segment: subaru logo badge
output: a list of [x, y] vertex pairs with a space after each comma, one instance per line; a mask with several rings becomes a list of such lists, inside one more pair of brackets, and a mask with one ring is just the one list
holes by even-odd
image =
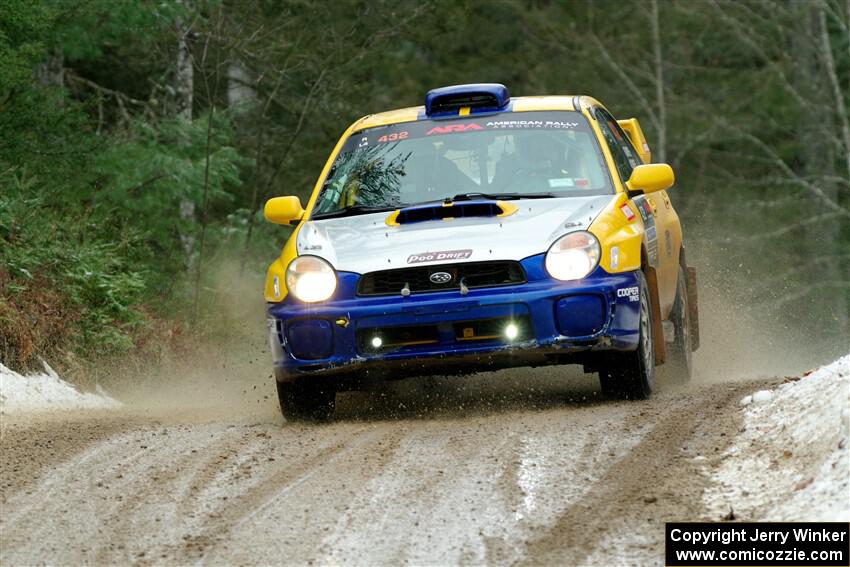
[[452, 280], [453, 276], [449, 273], [445, 272], [436, 272], [431, 274], [429, 278], [432, 283], [437, 284], [444, 284], [448, 283]]

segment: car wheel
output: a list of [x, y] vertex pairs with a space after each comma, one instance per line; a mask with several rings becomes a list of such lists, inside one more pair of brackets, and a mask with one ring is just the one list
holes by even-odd
[[333, 383], [327, 379], [304, 378], [285, 382], [277, 382], [278, 397], [282, 414], [288, 421], [324, 421], [330, 418], [335, 408], [336, 389]]
[[644, 399], [649, 397], [652, 391], [654, 381], [655, 367], [650, 303], [646, 280], [642, 272], [638, 272], [638, 277], [640, 293], [639, 339], [637, 349], [631, 352], [619, 353], [613, 353], [600, 370], [600, 383], [603, 393], [608, 396], [626, 399]]
[[668, 360], [669, 370], [664, 374], [669, 374], [676, 382], [685, 383], [691, 379], [693, 365], [689, 310], [685, 270], [679, 267], [677, 290], [674, 304], [671, 314], [671, 320], [675, 327], [675, 339], [673, 343], [667, 346], [669, 356]]

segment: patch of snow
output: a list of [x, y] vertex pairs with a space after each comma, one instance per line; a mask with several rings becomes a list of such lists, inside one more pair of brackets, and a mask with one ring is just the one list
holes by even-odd
[[773, 397], [773, 393], [769, 390], [761, 390], [752, 394], [752, 402], [757, 403], [764, 403], [770, 401]]
[[120, 403], [110, 397], [98, 387], [98, 393], [81, 393], [67, 382], [61, 379], [57, 374], [46, 362], [42, 361], [46, 372], [24, 376], [0, 364], [0, 411], [8, 412], [27, 411], [40, 411], [60, 409], [106, 409], [120, 407]]
[[745, 407], [744, 427], [710, 475], [717, 488], [704, 494], [705, 505], [718, 520], [732, 508], [736, 516], [744, 520], [777, 521], [850, 521], [850, 455], [848, 451], [848, 433], [850, 417], [850, 354], [830, 364], [780, 386], [774, 391], [760, 391], [740, 401]]
[[745, 406], [746, 406], [752, 403], [753, 399], [753, 395], [748, 395], [746, 396], [740, 400], [740, 405]]

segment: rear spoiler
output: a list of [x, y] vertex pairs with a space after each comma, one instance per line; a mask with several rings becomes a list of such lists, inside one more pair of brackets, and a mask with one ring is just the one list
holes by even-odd
[[626, 133], [644, 163], [651, 163], [651, 151], [637, 119], [631, 118], [617, 121], [619, 125]]

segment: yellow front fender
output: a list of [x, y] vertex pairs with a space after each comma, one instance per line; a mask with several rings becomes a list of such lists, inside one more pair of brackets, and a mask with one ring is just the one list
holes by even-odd
[[600, 265], [606, 272], [615, 273], [625, 272], [640, 269], [641, 265], [641, 245], [643, 233], [643, 225], [638, 212], [625, 193], [619, 193], [603, 210], [593, 222], [588, 229], [599, 240], [602, 253], [600, 260]]

